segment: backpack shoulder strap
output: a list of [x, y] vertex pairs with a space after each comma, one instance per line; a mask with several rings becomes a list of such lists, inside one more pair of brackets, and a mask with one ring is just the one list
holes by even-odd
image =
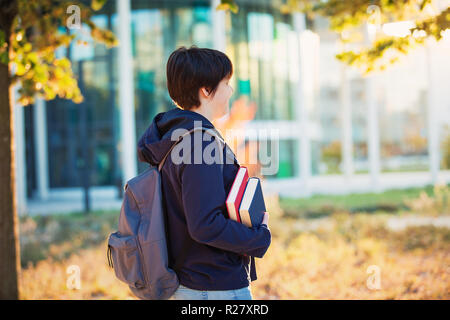
[[[223, 148], [226, 144], [221, 135], [217, 131], [213, 129], [209, 130], [208, 128], [202, 127], [195, 127], [182, 135], [178, 139], [171, 147], [164, 157], [161, 162], [158, 166], [158, 171], [161, 172], [162, 167], [167, 157], [178, 142], [180, 142], [183, 137], [195, 131], [202, 130], [214, 136], [219, 145], [220, 149], [221, 159], [220, 166], [223, 173], [224, 160], [223, 155]], [[175, 260], [175, 262], [172, 268], [175, 271], [179, 271], [187, 258], [187, 254], [191, 246], [191, 241], [183, 241], [183, 246], [180, 254]], [[169, 235], [167, 231], [167, 214], [165, 202], [163, 199], [165, 225], [166, 239], [169, 240]], [[162, 198], [164, 199], [164, 194]]]

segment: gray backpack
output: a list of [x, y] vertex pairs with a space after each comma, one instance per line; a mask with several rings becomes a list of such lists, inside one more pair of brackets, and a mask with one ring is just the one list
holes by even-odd
[[[142, 173], [128, 181], [124, 187], [124, 196], [119, 218], [118, 231], [110, 234], [108, 240], [107, 260], [109, 266], [114, 269], [116, 277], [127, 284], [134, 295], [141, 299], [157, 300], [170, 298], [180, 285], [175, 270], [179, 270], [184, 262], [188, 248], [183, 248], [181, 256], [175, 258], [175, 264], [172, 269], [168, 266], [167, 235], [165, 224], [165, 208], [163, 195], [161, 189], [161, 171], [163, 164], [175, 145], [181, 141], [182, 137], [197, 130], [203, 130], [212, 135], [219, 144], [219, 150], [223, 151], [221, 143], [225, 144], [219, 133], [213, 134], [208, 128], [196, 127], [181, 136], [164, 157], [158, 167], [152, 165]], [[221, 151], [221, 167], [223, 171], [223, 159]], [[185, 245], [190, 242], [184, 241]]]

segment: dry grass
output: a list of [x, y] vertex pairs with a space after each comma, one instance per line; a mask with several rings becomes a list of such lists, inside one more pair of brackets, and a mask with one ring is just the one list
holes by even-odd
[[[74, 254], [67, 259], [60, 261], [56, 261], [49, 259], [39, 262], [35, 265], [22, 270], [21, 287], [21, 299], [134, 299], [127, 286], [116, 279], [113, 273], [106, 264], [105, 245], [101, 245], [94, 248], [81, 250], [78, 254]], [[71, 287], [70, 277], [73, 273], [68, 273], [68, 268], [72, 265], [77, 265], [80, 269], [80, 289], [69, 289], [68, 286]]]
[[[271, 246], [263, 259], [257, 259], [258, 280], [252, 283], [252, 291], [255, 299], [450, 299], [450, 230], [431, 226], [411, 227], [405, 230], [394, 232], [386, 228], [386, 215], [361, 213], [336, 212], [327, 218], [329, 222], [311, 229], [298, 227], [311, 223], [311, 219], [302, 220], [283, 217], [283, 211], [272, 202], [269, 204], [271, 215], [270, 224], [273, 236]], [[21, 278], [21, 299], [134, 299], [127, 286], [116, 279], [106, 263], [106, 242], [92, 244], [86, 248], [78, 244], [76, 251], [67, 257], [59, 252], [70, 250], [70, 241], [64, 241], [49, 248], [49, 256], [53, 251], [58, 259], [48, 258], [23, 268]], [[72, 264], [80, 267], [81, 289], [68, 289], [67, 282], [70, 277], [67, 270]], [[380, 273], [380, 289], [371, 289], [368, 285], [374, 274], [368, 271], [369, 266], [378, 266]]]
[[[337, 236], [327, 241], [321, 240], [317, 235], [309, 234], [298, 235], [287, 247], [278, 241], [274, 242], [263, 260], [258, 261], [257, 267], [259, 280], [254, 283], [253, 290], [255, 296], [261, 299], [450, 299], [450, 257], [449, 250], [426, 250], [420, 249], [410, 252], [388, 251], [386, 241], [369, 238], [358, 239], [352, 243], [347, 243], [342, 237]], [[372, 265], [378, 266], [380, 271], [380, 289], [369, 289], [367, 282], [374, 273], [367, 268]]]

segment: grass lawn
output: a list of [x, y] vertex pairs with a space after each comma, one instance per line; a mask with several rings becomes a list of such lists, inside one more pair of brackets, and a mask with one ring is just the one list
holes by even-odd
[[363, 212], [387, 212], [398, 213], [403, 210], [408, 210], [408, 206], [405, 205], [405, 200], [418, 198], [422, 191], [431, 197], [435, 194], [433, 186], [428, 186], [424, 188], [395, 189], [386, 191], [379, 193], [367, 193], [344, 195], [317, 195], [307, 198], [280, 198], [280, 204], [286, 215], [288, 216], [308, 218], [317, 218], [329, 215], [336, 211]]

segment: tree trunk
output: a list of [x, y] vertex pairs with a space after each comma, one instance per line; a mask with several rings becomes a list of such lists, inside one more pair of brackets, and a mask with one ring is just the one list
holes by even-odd
[[[0, 295], [0, 299], [19, 299], [20, 250], [18, 235], [18, 221], [16, 207], [15, 180], [15, 154], [13, 128], [13, 105], [11, 97], [11, 79], [9, 70], [7, 65], [0, 63]], [[13, 20], [17, 13], [17, 1], [0, 1], [0, 28], [5, 32], [5, 40], [10, 44], [11, 28]]]

